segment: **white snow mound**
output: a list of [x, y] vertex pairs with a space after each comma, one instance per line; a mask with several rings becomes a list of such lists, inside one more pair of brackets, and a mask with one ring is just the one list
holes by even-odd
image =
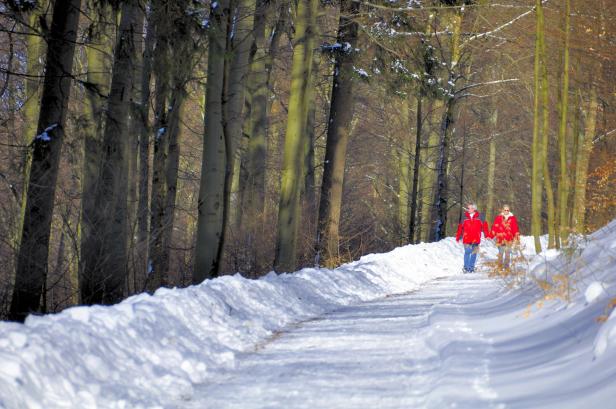
[[142, 408], [165, 407], [165, 402], [187, 400], [193, 395], [193, 385], [201, 383], [220, 371], [234, 367], [237, 353], [247, 351], [287, 325], [311, 318], [346, 305], [413, 290], [429, 280], [458, 273], [461, 262], [461, 246], [450, 238], [437, 243], [401, 247], [385, 254], [372, 254], [333, 270], [307, 268], [293, 274], [269, 274], [258, 280], [248, 280], [238, 274], [205, 281], [201, 284], [183, 289], [160, 289], [153, 295], [139, 294], [113, 306], [74, 307], [55, 315], [29, 316], [24, 324], [0, 322], [0, 407], [9, 409], [26, 408], [124, 408]]

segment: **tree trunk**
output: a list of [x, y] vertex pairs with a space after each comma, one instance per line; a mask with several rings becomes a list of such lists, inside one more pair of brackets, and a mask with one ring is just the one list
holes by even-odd
[[163, 268], [164, 258], [163, 232], [164, 228], [166, 192], [165, 179], [165, 170], [167, 162], [170, 131], [168, 114], [173, 110], [167, 110], [170, 88], [170, 76], [167, 70], [164, 56], [171, 51], [163, 46], [159, 40], [155, 49], [156, 57], [155, 70], [156, 78], [155, 127], [155, 132], [153, 144], [152, 185], [150, 202], [151, 208], [148, 272], [146, 282], [146, 287], [149, 292], [154, 292], [157, 288], [167, 285], [166, 272]]
[[108, 96], [111, 79], [112, 59], [114, 40], [113, 35], [116, 27], [113, 23], [115, 14], [110, 4], [98, 4], [91, 0], [88, 3], [90, 18], [94, 21], [89, 29], [88, 45], [86, 49], [87, 67], [87, 80], [90, 85], [86, 89], [87, 102], [84, 106], [84, 112], [80, 126], [84, 143], [84, 153], [82, 183], [82, 196], [80, 226], [80, 261], [79, 276], [83, 276], [86, 265], [86, 260], [96, 256], [97, 247], [93, 238], [101, 233], [96, 223], [98, 204], [96, 200], [96, 193], [100, 179], [103, 130], [104, 130], [102, 118], [106, 108], [105, 100]]
[[[540, 38], [541, 85], [542, 111], [543, 159], [542, 157], [544, 182], [545, 186], [547, 201], [548, 248], [554, 248], [558, 246], [556, 233], [555, 222], [556, 217], [554, 196], [551, 177], [549, 170], [548, 158], [549, 146], [549, 108], [547, 61], [547, 56], [545, 42], [545, 34], [542, 30]], [[543, 20], [543, 13], [541, 17]]]
[[540, 114], [541, 74], [541, 39], [543, 35], [543, 8], [541, 0], [536, 0], [536, 12], [537, 14], [536, 23], [535, 56], [534, 65], [534, 96], [533, 127], [532, 160], [531, 193], [531, 232], [534, 237], [535, 249], [537, 253], [541, 252], [541, 247], [540, 238], [542, 231], [541, 225], [542, 193], [543, 182], [542, 177], [543, 166], [542, 161], [542, 154], [543, 150], [542, 146]]
[[[40, 19], [44, 18], [45, 13], [48, 7], [47, 1], [42, 1], [38, 7], [28, 15], [29, 34], [26, 38], [26, 72], [27, 76], [24, 81], [25, 94], [22, 108], [23, 114], [23, 128], [21, 137], [23, 146], [28, 147], [36, 135], [41, 101], [41, 82], [38, 77], [43, 74], [43, 65], [45, 49], [45, 42], [40, 30]], [[20, 164], [23, 175], [23, 184], [20, 201], [21, 201], [20, 212], [16, 227], [13, 231], [12, 241], [16, 250], [19, 246], [26, 209], [25, 208], [28, 184], [30, 176], [32, 149], [24, 149]]]
[[219, 268], [218, 252], [223, 232], [223, 219], [225, 172], [225, 160], [226, 156], [223, 123], [223, 84], [224, 80], [227, 31], [229, 12], [229, 0], [212, 3], [208, 38], [209, 43], [204, 128], [204, 136], [203, 155], [198, 205], [198, 215], [197, 236], [195, 252], [195, 267], [193, 275], [193, 283], [197, 284], [208, 278], [214, 277], [218, 274]]
[[278, 16], [272, 30], [271, 39], [268, 51], [266, 31], [266, 24], [267, 16], [273, 11], [272, 2], [260, 0], [257, 5], [254, 23], [254, 40], [253, 49], [254, 55], [251, 62], [250, 75], [246, 90], [249, 95], [250, 107], [247, 127], [248, 141], [246, 159], [246, 189], [244, 193], [243, 224], [246, 228], [247, 236], [247, 245], [250, 251], [249, 260], [249, 269], [255, 270], [261, 268], [258, 264], [262, 259], [256, 239], [262, 236], [265, 212], [266, 173], [268, 120], [269, 104], [269, 87], [273, 58], [277, 49], [284, 18], [282, 13]]
[[492, 136], [490, 140], [488, 169], [487, 186], [486, 220], [490, 222], [494, 219], [494, 193], [496, 162], [496, 149], [497, 145], [496, 140], [496, 129], [498, 118], [498, 108], [494, 106], [494, 110], [490, 118], [490, 125], [492, 133]]
[[404, 99], [401, 104], [400, 109], [400, 113], [404, 121], [404, 128], [408, 130], [408, 135], [404, 135], [403, 139], [399, 144], [395, 145], [395, 154], [393, 155], [398, 169], [398, 204], [398, 228], [399, 236], [396, 240], [401, 244], [408, 242], [409, 212], [409, 204], [410, 200], [409, 191], [411, 187], [410, 172], [410, 165], [411, 161], [410, 154], [411, 149], [410, 130], [410, 111], [408, 99]]
[[458, 203], [459, 201], [459, 210], [458, 223], [461, 223], [463, 219], [464, 205], [464, 185], [466, 164], [465, 159], [466, 161], [466, 151], [467, 135], [465, 129], [462, 136], [462, 145], [461, 164], [460, 183]]
[[570, 0], [565, 0], [565, 32], [564, 55], [563, 78], [560, 109], [559, 143], [560, 169], [560, 177], [558, 187], [558, 199], [559, 215], [558, 220], [560, 241], [564, 244], [566, 243], [570, 229], [567, 216], [568, 212], [569, 182], [567, 159], [568, 155], [567, 130], [568, 106], [569, 82], [569, 50], [570, 28]]
[[[130, 110], [129, 133], [129, 192], [128, 196], [129, 230], [128, 276], [127, 291], [130, 296], [141, 291], [142, 286], [139, 282], [144, 272], [144, 265], [139, 234], [139, 201], [141, 164], [139, 163], [140, 157], [140, 139], [141, 129], [148, 124], [142, 122], [141, 107], [141, 102], [143, 98], [143, 92], [147, 93], [149, 97], [149, 83], [144, 85], [148, 89], [144, 91], [143, 77], [145, 48], [149, 46], [144, 43], [151, 41], [144, 31], [145, 26], [136, 27], [134, 35], [134, 54], [131, 58], [135, 61], [133, 65], [132, 98]], [[144, 41], [144, 32], [146, 37]]]
[[[426, 242], [430, 240], [430, 237], [433, 231], [433, 221], [432, 217], [434, 206], [433, 200], [434, 198], [434, 185], [436, 177], [435, 171], [436, 169], [436, 155], [435, 151], [438, 146], [439, 138], [438, 128], [431, 125], [428, 131], [429, 135], [427, 145], [424, 149], [425, 153], [424, 168], [421, 174], [422, 188], [422, 205], [421, 224], [423, 227], [423, 234], [421, 239]], [[439, 115], [442, 115], [441, 110], [443, 106], [443, 101], [439, 99], [431, 103], [432, 122], [436, 122]]]
[[419, 175], [419, 169], [421, 160], [421, 150], [422, 132], [423, 118], [422, 105], [424, 96], [422, 92], [420, 91], [417, 97], [416, 124], [415, 148], [414, 159], [412, 190], [411, 194], [410, 205], [409, 240], [408, 239], [409, 244], [413, 244], [415, 242], [416, 232], [416, 221], [418, 214], [417, 204]]
[[455, 104], [455, 100], [451, 98], [446, 101], [446, 106], [440, 128], [439, 148], [436, 169], [437, 178], [436, 182], [434, 200], [434, 214], [433, 218], [435, 222], [432, 239], [432, 241], [439, 241], [446, 237], [446, 233], [448, 206], [448, 177], [449, 149], [453, 119], [453, 112]]
[[139, 178], [138, 193], [137, 226], [136, 263], [134, 274], [134, 289], [136, 293], [145, 289], [149, 260], [148, 226], [149, 210], [150, 139], [151, 129], [149, 124], [150, 88], [154, 44], [155, 40], [155, 24], [152, 20], [148, 23], [143, 53], [140, 77], [140, 100], [133, 119], [135, 126], [135, 132], [139, 139]]
[[82, 302], [88, 304], [98, 303], [111, 304], [118, 302], [123, 298], [127, 272], [127, 224], [128, 220], [127, 207], [128, 181], [128, 116], [132, 91], [133, 57], [135, 52], [134, 35], [136, 31], [140, 31], [143, 23], [139, 3], [130, 0], [122, 4], [120, 25], [117, 44], [115, 50], [111, 84], [103, 138], [100, 179], [95, 195], [97, 210], [94, 220], [96, 231], [84, 240], [93, 240], [93, 256], [84, 256], [84, 267], [80, 283]]
[[307, 138], [304, 139], [304, 159], [305, 169], [303, 189], [302, 193], [306, 211], [305, 217], [311, 227], [316, 220], [316, 194], [315, 189], [316, 185], [315, 178], [315, 154], [316, 132], [316, 112], [315, 95], [317, 84], [320, 53], [313, 53], [312, 69], [312, 73], [307, 90], [307, 102], [308, 110], [306, 124], [306, 130]]
[[307, 102], [307, 89], [312, 71], [312, 57], [314, 41], [313, 37], [318, 4], [317, 0], [299, 0], [297, 8], [291, 77], [291, 89], [283, 158], [281, 187], [278, 218], [276, 251], [274, 265], [274, 269], [278, 272], [295, 270], [296, 264], [296, 252], [297, 234], [300, 212], [300, 194], [303, 183], [304, 167], [303, 147], [306, 136]]
[[317, 251], [328, 266], [332, 266], [339, 261], [339, 228], [342, 199], [342, 193], [347, 147], [354, 106], [354, 91], [353, 66], [358, 35], [358, 25], [354, 18], [359, 10], [359, 3], [348, 0], [341, 0], [337, 43], [344, 45], [342, 49], [336, 51], [330, 110], [328, 124], [324, 167], [320, 198], [317, 239]]
[[265, 33], [267, 12], [270, 7], [270, 1], [259, 0], [255, 12], [253, 32], [254, 36], [249, 79], [246, 86], [247, 98], [249, 106], [246, 130], [248, 141], [246, 155], [246, 188], [244, 195], [242, 221], [246, 228], [247, 247], [249, 252], [248, 270], [255, 268], [258, 257], [257, 253], [256, 238], [260, 235], [263, 223], [263, 209], [265, 197], [265, 172], [267, 145], [268, 85], [268, 73], [266, 69], [266, 62], [267, 54]]
[[161, 257], [158, 261], [162, 279], [160, 285], [166, 285], [169, 281], [168, 273], [169, 269], [171, 244], [172, 235], [173, 231], [178, 178], [180, 157], [180, 124], [184, 106], [185, 93], [182, 83], [182, 86], [173, 90], [171, 107], [172, 111], [169, 116], [169, 133], [167, 151], [167, 162], [165, 168], [165, 191], [164, 214], [161, 225], [162, 245]]
[[[40, 28], [40, 19], [44, 18], [44, 14], [46, 9], [46, 4], [42, 4], [27, 16], [30, 35], [26, 35], [26, 72], [27, 76], [25, 80], [25, 97], [22, 109], [24, 113], [24, 127], [22, 132], [24, 145], [30, 144], [37, 131], [37, 121], [41, 99], [41, 81], [37, 78], [42, 72], [43, 68], [42, 64], [45, 48], [44, 38], [37, 32]], [[26, 161], [25, 168], [29, 165]]]
[[45, 74], [37, 131], [39, 135], [32, 141], [32, 157], [24, 206], [25, 210], [19, 251], [18, 255], [16, 280], [8, 319], [22, 322], [28, 313], [41, 311], [41, 297], [47, 276], [49, 239], [54, 202], [54, 198], [69, 98], [73, 60], [81, 4], [81, 0], [57, 0], [54, 4], [52, 21], [49, 35]]
[[[150, 268], [146, 286], [148, 291], [153, 292], [160, 287], [169, 285], [168, 275], [170, 252], [170, 242], [173, 226], [179, 164], [179, 145], [180, 123], [185, 95], [184, 84], [175, 84], [170, 98], [169, 109], [167, 110], [165, 101], [159, 101], [157, 110], [160, 114], [161, 122], [157, 124], [158, 129], [154, 146], [154, 161], [151, 204], [152, 202], [150, 256]], [[159, 87], [161, 98], [167, 99], [168, 89], [167, 84]], [[165, 75], [159, 81], [166, 81]]]
[[156, 78], [155, 128], [151, 202], [150, 241], [148, 273], [145, 286], [149, 292], [154, 292], [160, 287], [169, 285], [170, 242], [173, 228], [179, 159], [179, 139], [181, 116], [186, 93], [185, 88], [193, 69], [194, 53], [195, 49], [192, 37], [193, 33], [185, 11], [189, 1], [184, 0], [173, 2], [155, 2], [152, 14], [155, 25], [156, 41], [152, 71]]
[[229, 232], [230, 206], [235, 163], [237, 152], [242, 136], [242, 111], [245, 101], [244, 95], [246, 84], [246, 78], [249, 71], [249, 58], [253, 40], [252, 33], [254, 21], [255, 0], [232, 0], [232, 6], [227, 44], [228, 52], [231, 56], [229, 66], [226, 70], [227, 75], [224, 82], [225, 86], [223, 97], [223, 129], [225, 146], [223, 195], [222, 220], [222, 231], [219, 239], [216, 243], [215, 260], [211, 263], [215, 267], [214, 276], [220, 275], [225, 247]]
[[578, 152], [576, 164], [575, 177], [574, 208], [574, 215], [573, 226], [576, 232], [581, 233], [585, 233], [586, 194], [587, 185], [589, 160], [592, 150], [593, 140], [596, 130], [596, 123], [598, 108], [598, 99], [596, 89], [593, 84], [590, 93], [590, 100], [588, 110], [584, 114], [585, 121], [584, 126], [584, 130], [579, 135], [581, 140], [578, 141]]
[[583, 109], [584, 101], [582, 95], [581, 89], [578, 88], [577, 96], [578, 98], [575, 110], [572, 144], [569, 184], [570, 187], [568, 201], [568, 224], [570, 227], [572, 232], [576, 232], [574, 219], [577, 217], [575, 210], [575, 192], [578, 191], [576, 180], [578, 167], [577, 163], [579, 158], [580, 148], [580, 144], [584, 139]]

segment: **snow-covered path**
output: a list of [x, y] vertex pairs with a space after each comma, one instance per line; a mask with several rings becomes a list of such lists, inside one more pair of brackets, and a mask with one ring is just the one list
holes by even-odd
[[195, 408], [413, 408], [444, 408], [455, 402], [461, 407], [493, 407], [485, 403], [495, 396], [489, 388], [489, 370], [485, 358], [490, 349], [490, 341], [469, 327], [473, 304], [491, 299], [499, 290], [493, 281], [470, 275], [451, 279], [433, 281], [416, 292], [344, 308], [280, 334], [258, 350], [239, 359], [239, 368], [216, 382], [196, 390]]
[[[565, 336], [570, 330], [563, 327], [543, 328], [543, 338], [534, 340], [528, 336], [534, 328], [525, 328], [529, 322], [519, 315], [528, 300], [503, 288], [502, 284], [481, 275], [467, 275], [431, 281], [415, 292], [343, 308], [320, 318], [300, 324], [276, 335], [252, 352], [238, 358], [237, 368], [196, 389], [193, 399], [177, 406], [192, 408], [401, 408], [529, 408], [548, 407], [569, 408], [594, 407], [593, 403], [614, 399], [616, 392], [597, 380], [605, 381], [616, 375], [616, 371], [589, 376], [586, 381], [578, 375], [593, 368], [579, 368], [580, 355], [591, 355], [593, 336], [575, 330], [575, 336]], [[568, 390], [562, 390], [563, 383], [568, 384]]]
[[[113, 306], [80, 306], [46, 316], [29, 316], [24, 325], [0, 321], [0, 409], [45, 408], [113, 409], [250, 408], [286, 409], [477, 408], [571, 409], [616, 407], [616, 230], [616, 220], [563, 253], [551, 249], [535, 256], [529, 237], [523, 237], [524, 259], [520, 285], [510, 286], [481, 274], [459, 275], [462, 247], [450, 238], [437, 243], [410, 245], [382, 254], [372, 254], [333, 270], [307, 268], [289, 275], [271, 273], [258, 280], [247, 280], [239, 275], [219, 277], [184, 289], [160, 289], [152, 296], [141, 293]], [[496, 250], [490, 242], [482, 246], [481, 260], [493, 260]], [[556, 295], [564, 282], [568, 301]]]

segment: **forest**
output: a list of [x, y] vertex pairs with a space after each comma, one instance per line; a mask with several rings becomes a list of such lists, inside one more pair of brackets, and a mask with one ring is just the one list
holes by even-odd
[[114, 304], [131, 295], [164, 287], [185, 287], [210, 278], [237, 273], [255, 279], [271, 271], [290, 272], [306, 266], [334, 267], [369, 253], [384, 252], [405, 244], [438, 241], [454, 233], [466, 203], [474, 201], [489, 222], [506, 202], [516, 214], [523, 234], [535, 236], [535, 247], [540, 249], [540, 236], [548, 233], [550, 248], [566, 247], [570, 234], [585, 234], [616, 218], [616, 1], [604, 0], [2, 0], [0, 8], [0, 318], [22, 322], [29, 313], [57, 312], [74, 305]]

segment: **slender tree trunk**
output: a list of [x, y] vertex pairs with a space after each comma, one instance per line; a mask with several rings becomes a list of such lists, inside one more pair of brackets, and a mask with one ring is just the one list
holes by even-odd
[[[144, 273], [143, 260], [140, 247], [139, 226], [139, 201], [141, 164], [139, 163], [140, 155], [140, 136], [142, 127], [148, 125], [142, 122], [141, 109], [142, 94], [144, 85], [142, 80], [144, 67], [145, 42], [152, 40], [144, 39], [144, 26], [137, 27], [134, 36], [134, 54], [132, 58], [134, 62], [133, 67], [132, 95], [129, 126], [129, 191], [128, 199], [129, 227], [129, 263], [127, 290], [129, 295], [134, 294], [141, 291], [142, 286], [139, 282]], [[145, 92], [149, 95], [149, 89]], [[144, 18], [140, 18], [143, 23]], [[146, 88], [150, 88], [148, 83]]]
[[296, 264], [296, 255], [297, 233], [299, 221], [300, 194], [303, 183], [304, 167], [303, 151], [308, 108], [307, 103], [307, 89], [312, 71], [313, 35], [315, 28], [318, 0], [299, 0], [297, 8], [291, 77], [291, 90], [283, 159], [281, 187], [278, 218], [276, 251], [274, 265], [274, 269], [278, 272], [295, 270]]
[[453, 119], [453, 112], [455, 104], [455, 99], [448, 99], [441, 123], [438, 157], [436, 165], [436, 172], [437, 176], [433, 204], [434, 202], [434, 214], [433, 218], [435, 222], [433, 233], [432, 241], [439, 241], [446, 237], [446, 233], [448, 206], [448, 177], [449, 149]]
[[171, 111], [169, 118], [169, 136], [167, 150], [167, 160], [165, 168], [165, 190], [164, 215], [161, 223], [162, 249], [158, 266], [161, 273], [161, 281], [160, 285], [167, 285], [169, 281], [168, 273], [170, 265], [170, 254], [174, 220], [180, 157], [180, 123], [183, 113], [185, 94], [183, 86], [174, 89], [172, 96]]
[[400, 109], [400, 114], [404, 119], [404, 128], [409, 130], [408, 135], [404, 135], [402, 141], [395, 147], [393, 156], [398, 168], [398, 226], [399, 236], [396, 240], [401, 244], [408, 242], [409, 210], [409, 204], [410, 200], [409, 191], [411, 187], [410, 172], [410, 165], [411, 161], [410, 154], [411, 149], [410, 130], [411, 125], [409, 120], [410, 114], [409, 102], [408, 99], [404, 99], [401, 104]]
[[128, 183], [128, 116], [132, 91], [133, 57], [135, 52], [134, 37], [136, 31], [140, 31], [143, 23], [139, 3], [133, 0], [122, 3], [120, 24], [117, 44], [115, 50], [111, 84], [103, 137], [100, 179], [95, 195], [98, 210], [94, 222], [98, 231], [84, 240], [94, 240], [92, 258], [83, 259], [84, 267], [80, 284], [82, 300], [85, 304], [99, 303], [110, 304], [118, 302], [123, 298], [128, 268], [127, 251], [128, 220], [127, 207]]
[[315, 96], [318, 76], [318, 72], [320, 57], [320, 53], [313, 53], [312, 70], [312, 75], [307, 90], [307, 103], [308, 109], [306, 125], [306, 130], [307, 138], [304, 139], [304, 157], [305, 169], [303, 191], [303, 198], [306, 209], [305, 217], [311, 226], [315, 223], [317, 210], [315, 186], [316, 188], [315, 177], [315, 154], [316, 132], [316, 111]]
[[567, 129], [568, 107], [569, 85], [569, 50], [570, 28], [570, 0], [565, 0], [565, 34], [564, 55], [563, 78], [560, 109], [559, 143], [560, 163], [560, 177], [558, 187], [559, 222], [560, 232], [559, 230], [560, 241], [564, 244], [566, 243], [570, 229], [567, 214], [568, 213], [569, 181], [567, 161], [568, 154], [567, 153]]
[[574, 210], [574, 215], [573, 226], [576, 232], [581, 233], [585, 233], [586, 194], [590, 153], [592, 152], [593, 140], [596, 130], [596, 124], [598, 108], [598, 99], [596, 90], [593, 84], [590, 93], [590, 100], [588, 109], [584, 114], [585, 122], [584, 127], [584, 131], [579, 133], [582, 140], [578, 140], [578, 151], [575, 175]]
[[[547, 61], [547, 56], [545, 42], [545, 34], [542, 30], [540, 40], [541, 83], [542, 111], [542, 122], [543, 150], [542, 154], [543, 172], [547, 203], [547, 210], [548, 244], [548, 248], [554, 248], [558, 246], [556, 233], [555, 222], [556, 217], [554, 196], [551, 177], [549, 170], [548, 156], [549, 148], [549, 108]], [[543, 19], [543, 15], [540, 17]]]
[[487, 186], [486, 220], [490, 222], [494, 219], [494, 193], [496, 162], [496, 152], [497, 144], [496, 129], [498, 118], [498, 108], [495, 106], [493, 112], [490, 118], [490, 125], [492, 133], [492, 136], [490, 140], [488, 169]]
[[[435, 151], [438, 146], [439, 138], [438, 127], [430, 126], [427, 133], [429, 134], [427, 145], [424, 149], [425, 153], [424, 168], [421, 176], [422, 184], [422, 207], [421, 224], [424, 226], [422, 240], [426, 242], [430, 240], [430, 236], [433, 231], [433, 221], [432, 217], [434, 206], [433, 200], [434, 198], [434, 186], [436, 178], [436, 155]], [[443, 100], [435, 100], [431, 105], [432, 123], [437, 122], [439, 117], [442, 115], [441, 110], [443, 104]]]
[[339, 230], [343, 183], [349, 132], [353, 116], [354, 94], [353, 66], [358, 35], [358, 25], [354, 18], [359, 10], [359, 3], [348, 0], [341, 0], [337, 44], [349, 44], [336, 52], [329, 118], [328, 125], [324, 167], [320, 198], [317, 239], [317, 249], [326, 265], [333, 266], [339, 259]]
[[148, 272], [149, 248], [148, 230], [149, 202], [150, 144], [151, 128], [149, 124], [150, 86], [155, 35], [155, 23], [149, 20], [147, 28], [140, 73], [140, 99], [134, 119], [135, 131], [139, 139], [139, 175], [137, 221], [136, 265], [134, 275], [134, 292], [144, 291]]
[[533, 123], [532, 164], [531, 189], [531, 231], [534, 238], [535, 246], [535, 250], [538, 254], [541, 250], [540, 238], [542, 231], [541, 224], [542, 194], [542, 189], [543, 185], [542, 176], [543, 167], [542, 160], [542, 154], [543, 150], [542, 146], [540, 110], [541, 84], [541, 39], [543, 35], [543, 8], [541, 0], [536, 0], [536, 12], [537, 14], [536, 23], [535, 56], [534, 67], [534, 100]]
[[583, 143], [584, 137], [583, 110], [584, 101], [583, 100], [581, 89], [578, 88], [577, 96], [578, 98], [575, 110], [572, 144], [569, 185], [570, 187], [568, 201], [568, 224], [570, 227], [572, 232], [576, 231], [574, 221], [576, 217], [575, 206], [575, 192], [578, 191], [576, 180], [578, 168], [577, 164], [579, 157], [580, 148], [579, 142]]
[[71, 81], [69, 75], [72, 71], [75, 46], [81, 4], [81, 0], [57, 0], [54, 4], [52, 21], [49, 35], [45, 74], [37, 131], [39, 135], [32, 141], [32, 161], [30, 167], [27, 192], [25, 196], [25, 209], [20, 246], [18, 255], [16, 280], [8, 319], [22, 322], [29, 313], [41, 311], [41, 296], [47, 279], [49, 239], [52, 214], [54, 206], [54, 198], [62, 145], [64, 136]]
[[167, 285], [166, 272], [163, 268], [164, 260], [164, 252], [163, 233], [164, 227], [166, 194], [165, 177], [165, 171], [167, 162], [170, 133], [167, 105], [170, 91], [170, 81], [165, 61], [165, 55], [169, 52], [159, 40], [155, 52], [157, 53], [155, 69], [156, 74], [155, 123], [155, 132], [153, 144], [152, 183], [150, 202], [151, 208], [148, 272], [146, 282], [146, 287], [149, 292], [153, 292], [160, 287]]
[[421, 150], [422, 132], [423, 118], [422, 105], [424, 96], [422, 92], [420, 91], [417, 97], [416, 122], [415, 150], [414, 157], [413, 178], [410, 205], [409, 240], [409, 244], [415, 243], [416, 231], [416, 222], [418, 214], [417, 204], [419, 177], [419, 169], [421, 161]]
[[152, 61], [152, 73], [155, 79], [152, 179], [150, 198], [150, 229], [146, 286], [147, 291], [153, 292], [160, 287], [167, 285], [167, 273], [165, 266], [164, 234], [166, 214], [166, 196], [167, 190], [165, 177], [168, 160], [170, 138], [172, 138], [169, 118], [173, 113], [173, 107], [170, 103], [172, 90], [175, 86], [173, 73], [174, 69], [173, 53], [175, 52], [173, 44], [180, 48], [182, 44], [177, 44], [172, 37], [175, 30], [175, 21], [178, 17], [174, 5], [163, 0], [157, 0], [152, 3], [151, 19], [155, 33], [155, 45]]
[[195, 253], [195, 268], [193, 276], [193, 283], [197, 284], [208, 278], [215, 277], [218, 273], [219, 269], [217, 256], [223, 232], [223, 220], [225, 169], [225, 160], [226, 156], [223, 123], [223, 84], [224, 80], [227, 31], [229, 12], [229, 0], [223, 0], [212, 4], [209, 31], [209, 45], [204, 127], [205, 127], [201, 176], [198, 204], [198, 214], [197, 237]]
[[466, 165], [466, 148], [467, 138], [466, 131], [464, 131], [462, 137], [462, 145], [461, 164], [460, 185], [458, 203], [459, 201], [459, 208], [458, 223], [461, 223], [463, 219], [464, 205], [464, 185]]

